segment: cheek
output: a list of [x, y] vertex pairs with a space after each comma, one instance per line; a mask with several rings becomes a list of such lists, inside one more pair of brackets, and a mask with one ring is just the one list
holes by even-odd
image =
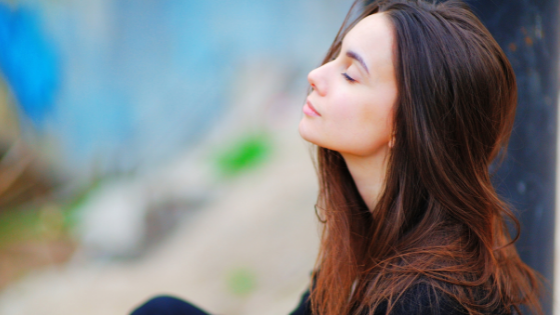
[[381, 137], [391, 133], [392, 125], [392, 118], [391, 107], [386, 106], [382, 103], [383, 104], [371, 104], [371, 106], [366, 109], [360, 117], [363, 128], [368, 128], [376, 133]]
[[342, 94], [336, 101], [336, 105], [330, 113], [332, 125], [337, 125], [341, 128], [336, 128], [336, 126], [331, 126], [335, 129], [341, 129], [349, 131], [357, 135], [370, 135], [374, 131], [382, 131], [390, 127], [389, 114], [390, 106], [385, 106], [385, 100], [377, 99], [375, 95], [370, 95], [366, 94], [365, 96], [347, 95]]
[[358, 94], [354, 91], [353, 93], [345, 93], [331, 94], [327, 102], [320, 103], [323, 110], [323, 117], [315, 118], [303, 117], [298, 128], [302, 138], [319, 146], [341, 152], [362, 156], [374, 154], [387, 144], [390, 138], [392, 130], [392, 121], [391, 106], [378, 94], [374, 96], [370, 93], [363, 95]]
[[334, 131], [329, 133], [332, 138], [337, 140], [338, 144], [341, 148], [349, 153], [360, 155], [366, 155], [373, 154], [389, 142], [392, 131], [392, 123], [391, 104], [382, 99], [377, 99], [373, 96], [368, 98], [354, 99], [346, 98], [346, 101], [333, 114], [329, 130]]
[[341, 126], [351, 126], [362, 120], [363, 113], [364, 109], [364, 105], [362, 100], [351, 93], [340, 93], [333, 98], [329, 108], [329, 122], [336, 125]]

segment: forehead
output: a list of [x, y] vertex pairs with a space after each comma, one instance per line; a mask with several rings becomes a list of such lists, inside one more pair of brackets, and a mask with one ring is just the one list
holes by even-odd
[[343, 41], [343, 49], [353, 51], [359, 54], [365, 59], [366, 63], [374, 67], [385, 66], [392, 66], [394, 41], [394, 35], [393, 28], [389, 19], [385, 13], [375, 13], [364, 18], [358, 23], [348, 32]]

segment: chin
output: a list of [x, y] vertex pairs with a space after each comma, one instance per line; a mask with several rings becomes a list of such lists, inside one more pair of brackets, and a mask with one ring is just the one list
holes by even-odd
[[313, 134], [312, 130], [308, 130], [311, 129], [308, 127], [311, 127], [307, 125], [305, 121], [305, 116], [300, 122], [298, 128], [299, 133], [302, 138], [307, 141], [314, 144], [317, 144], [313, 136]]
[[311, 144], [315, 145], [319, 147], [325, 148], [336, 151], [336, 149], [331, 148], [331, 147], [327, 142], [323, 141], [322, 141], [321, 137], [317, 135], [317, 132], [311, 128], [308, 128], [311, 126], [306, 125], [305, 122], [300, 122], [299, 127], [299, 133], [302, 139], [303, 139]]

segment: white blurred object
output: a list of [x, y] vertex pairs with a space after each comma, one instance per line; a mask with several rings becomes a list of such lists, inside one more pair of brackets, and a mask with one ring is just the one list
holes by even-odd
[[148, 201], [148, 196], [140, 185], [124, 180], [119, 180], [104, 185], [92, 194], [84, 207], [80, 209], [79, 221], [77, 225], [76, 232], [86, 254], [91, 255], [127, 256], [136, 253], [140, 248], [145, 229], [145, 219]]
[[[87, 199], [84, 205], [79, 209], [78, 222], [74, 231], [81, 246], [76, 257], [95, 258], [125, 258], [139, 255], [157, 240], [147, 239], [156, 235], [162, 236], [172, 228], [169, 223], [153, 222], [153, 218], [162, 218], [169, 217], [173, 220], [177, 220], [181, 216], [163, 212], [170, 211], [178, 211], [187, 212], [197, 208], [210, 198], [211, 193], [216, 192], [218, 184], [210, 166], [196, 150], [192, 150], [189, 155], [153, 172], [141, 175], [109, 180], [101, 184]], [[160, 228], [166, 231], [153, 231]]]

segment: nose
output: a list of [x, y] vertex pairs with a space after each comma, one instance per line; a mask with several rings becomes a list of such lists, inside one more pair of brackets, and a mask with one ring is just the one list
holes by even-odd
[[326, 91], [326, 83], [324, 79], [322, 74], [322, 70], [323, 66], [322, 66], [313, 70], [309, 73], [307, 77], [310, 84], [313, 90], [317, 92], [319, 95], [324, 96], [324, 95]]

